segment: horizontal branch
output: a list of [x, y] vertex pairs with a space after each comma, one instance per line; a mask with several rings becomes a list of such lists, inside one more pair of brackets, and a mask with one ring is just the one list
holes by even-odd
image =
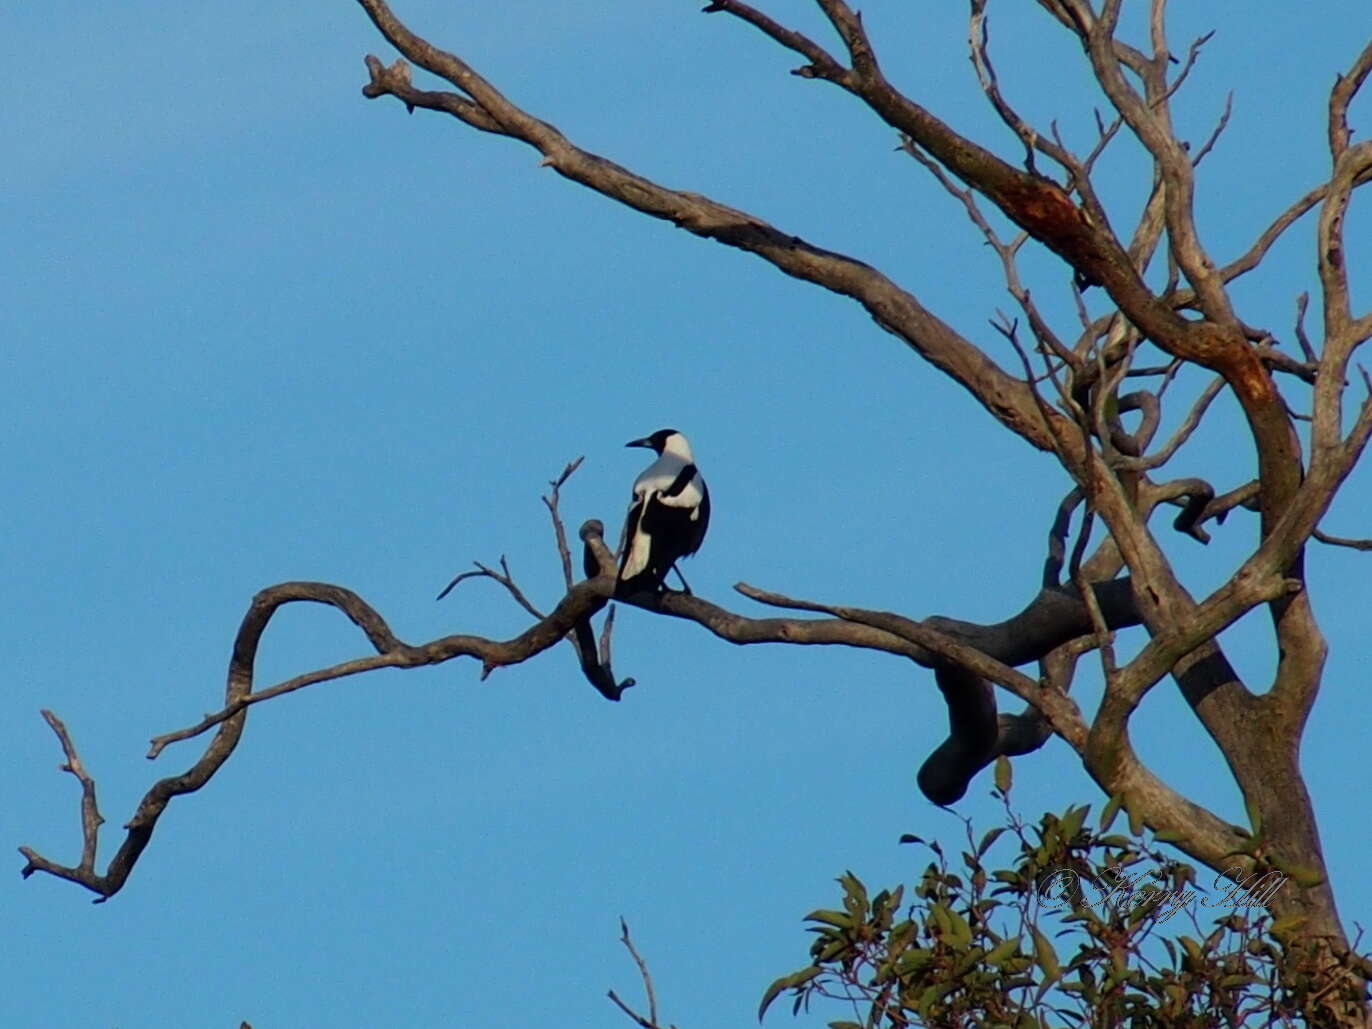
[[1372, 551], [1372, 539], [1364, 538], [1349, 538], [1331, 535], [1317, 529], [1312, 533], [1314, 539], [1326, 545], [1342, 547], [1363, 551]]
[[[673, 593], [636, 599], [635, 606], [698, 623], [722, 639], [741, 645], [763, 643], [838, 644], [879, 650], [907, 657], [932, 670], [949, 709], [950, 735], [923, 764], [918, 780], [923, 793], [935, 803], [951, 804], [962, 796], [973, 778], [999, 753], [1022, 752], [1022, 726], [1016, 719], [999, 718], [990, 681], [996, 681], [1046, 714], [1055, 731], [1074, 747], [1084, 746], [1085, 728], [1075, 704], [1063, 695], [1013, 671], [1013, 667], [1039, 660], [1064, 643], [1093, 632], [1090, 614], [1074, 588], [1044, 588], [1021, 612], [999, 623], [979, 624], [938, 616], [917, 621], [897, 614], [795, 600], [742, 585], [739, 591], [768, 603], [836, 614], [832, 619], [748, 619], [695, 596]], [[1139, 624], [1130, 581], [1125, 578], [1095, 584], [1096, 598], [1111, 630]]]

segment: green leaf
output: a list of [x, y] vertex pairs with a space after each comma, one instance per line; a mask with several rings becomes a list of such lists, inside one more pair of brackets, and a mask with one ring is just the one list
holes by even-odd
[[1131, 804], [1126, 796], [1125, 805], [1129, 821], [1130, 831], [1134, 837], [1140, 837], [1145, 827], [1144, 823], [1144, 819], [1141, 811], [1136, 810], [1135, 805]]
[[892, 927], [887, 938], [887, 949], [893, 956], [908, 947], [915, 937], [916, 927], [913, 921], [907, 919]]
[[1007, 757], [1000, 755], [995, 761], [994, 781], [995, 787], [1003, 794], [1009, 794], [1013, 778], [1011, 764]]
[[1110, 829], [1124, 803], [1123, 794], [1114, 794], [1110, 798], [1101, 815], [1099, 823], [1099, 832], [1106, 832]]
[[1069, 842], [1075, 838], [1080, 831], [1089, 812], [1089, 805], [1071, 808], [1062, 819], [1060, 826], [1061, 836], [1064, 842]]
[[972, 941], [972, 932], [969, 924], [962, 916], [952, 909], [948, 909], [948, 914], [951, 925], [951, 933], [949, 942], [955, 947], [959, 949], [967, 947]]
[[1018, 952], [1022, 936], [1017, 936], [1010, 939], [1006, 939], [994, 947], [986, 956], [986, 963], [998, 968], [1010, 957]]
[[845, 893], [845, 907], [854, 918], [864, 918], [868, 910], [868, 895], [865, 887], [857, 877], [850, 871], [846, 871], [838, 880]]
[[927, 1017], [932, 1006], [959, 987], [959, 983], [955, 981], [935, 983], [928, 987], [922, 994], [916, 1003], [915, 1009], [921, 1015]]
[[761, 1022], [770, 1005], [780, 993], [789, 988], [800, 986], [818, 976], [823, 971], [820, 967], [812, 965], [795, 973], [779, 978], [770, 985], [765, 992], [758, 1013], [758, 1018]]
[[854, 923], [852, 918], [847, 913], [824, 909], [818, 909], [806, 915], [804, 920], [826, 924], [841, 929], [851, 929]]
[[1034, 925], [1029, 926], [1034, 943], [1035, 959], [1049, 982], [1056, 981], [1061, 978], [1062, 973], [1060, 963], [1054, 947], [1049, 939]]
[[758, 1012], [758, 1021], [762, 1021], [768, 1008], [778, 995], [786, 988], [789, 983], [790, 976], [783, 976], [773, 982], [764, 993]]
[[930, 913], [942, 936], [946, 939], [953, 935], [951, 912], [944, 903], [936, 903], [930, 907]]
[[978, 858], [982, 857], [996, 841], [1006, 830], [1005, 827], [996, 827], [985, 833], [977, 847], [976, 854]]
[[901, 955], [896, 962], [896, 969], [899, 974], [905, 974], [919, 970], [929, 963], [932, 957], [932, 952], [926, 948], [912, 948]]
[[1188, 957], [1194, 962], [1203, 964], [1204, 962], [1202, 950], [1198, 942], [1189, 936], [1183, 935], [1177, 938], [1185, 950]]
[[921, 844], [925, 841], [920, 837], [911, 833], [906, 833], [901, 835], [898, 842], [901, 844]]
[[1278, 919], [1268, 928], [1269, 935], [1279, 938], [1297, 928], [1307, 921], [1307, 914], [1291, 914]]
[[1033, 937], [1036, 960], [1046, 977], [1045, 987], [1060, 978], [1061, 969], [1057, 955], [1051, 943], [1036, 926], [1030, 925], [1030, 930]]

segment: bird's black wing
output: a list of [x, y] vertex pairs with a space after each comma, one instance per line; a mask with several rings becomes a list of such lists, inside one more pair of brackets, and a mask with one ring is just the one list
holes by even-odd
[[620, 543], [622, 548], [619, 557], [619, 564], [621, 572], [632, 549], [634, 538], [638, 533], [645, 506], [645, 497], [635, 496], [629, 507], [626, 517], [626, 522]]
[[699, 473], [693, 462], [684, 466], [673, 481], [666, 489], [661, 491], [661, 495], [669, 497], [676, 497], [680, 495], [691, 481]]
[[600, 571], [598, 563], [590, 547], [588, 546], [583, 546], [583, 569], [585, 576], [589, 579], [597, 577]]
[[711, 510], [710, 498], [708, 489], [702, 477], [699, 486], [703, 497], [697, 509], [698, 517], [693, 524], [694, 532], [690, 541], [688, 549], [684, 551], [683, 556], [688, 556], [693, 554], [698, 550], [702, 543], [708, 527]]

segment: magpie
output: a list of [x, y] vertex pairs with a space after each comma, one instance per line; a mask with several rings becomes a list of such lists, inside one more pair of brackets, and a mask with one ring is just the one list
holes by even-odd
[[[689, 441], [675, 429], [662, 429], [649, 436], [629, 442], [625, 446], [652, 448], [659, 457], [636, 478], [624, 532], [624, 542], [616, 594], [625, 597], [645, 591], [661, 591], [667, 574], [680, 558], [696, 553], [703, 541], [710, 517], [710, 501], [707, 487], [695, 464]], [[688, 594], [690, 590], [678, 568], [676, 572]]]

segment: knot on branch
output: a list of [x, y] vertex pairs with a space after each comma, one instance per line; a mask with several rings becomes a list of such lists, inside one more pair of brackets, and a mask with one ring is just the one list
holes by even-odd
[[393, 94], [411, 89], [412, 85], [409, 65], [403, 58], [399, 58], [389, 67], [384, 66], [378, 57], [368, 54], [365, 59], [371, 81], [363, 87], [362, 92], [364, 96], [370, 99]]
[[615, 556], [603, 539], [604, 525], [599, 519], [589, 519], [580, 526], [579, 537], [584, 544], [583, 569], [588, 579], [601, 575], [613, 575], [616, 571]]
[[1204, 480], [1197, 478], [1189, 478], [1178, 482], [1178, 488], [1182, 490], [1181, 496], [1186, 499], [1183, 509], [1173, 522], [1174, 530], [1188, 535], [1203, 544], [1209, 544], [1211, 536], [1203, 527], [1203, 516], [1215, 498], [1214, 487]]

